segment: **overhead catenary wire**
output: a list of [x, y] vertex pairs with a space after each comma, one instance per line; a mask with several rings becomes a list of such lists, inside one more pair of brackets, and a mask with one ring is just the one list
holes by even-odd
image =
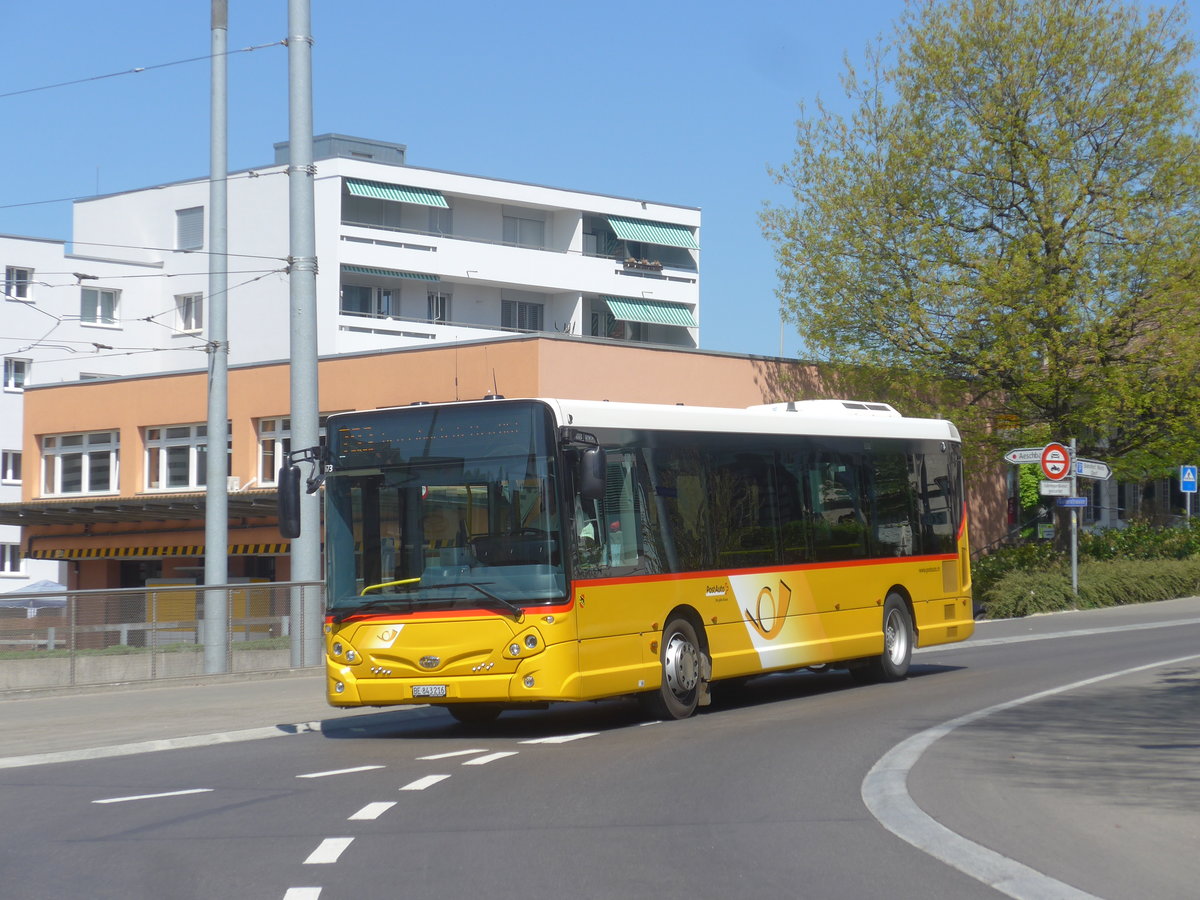
[[287, 38], [267, 43], [251, 46], [218, 54], [210, 54], [146, 66], [142, 66], [110, 73], [1, 93], [0, 99], [66, 87], [146, 72], [196, 62], [207, 61], [222, 56], [226, 57], [272, 47], [287, 45]]

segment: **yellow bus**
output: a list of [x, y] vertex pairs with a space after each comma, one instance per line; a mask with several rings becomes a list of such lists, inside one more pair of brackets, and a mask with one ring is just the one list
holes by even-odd
[[[847, 668], [859, 681], [906, 678], [913, 648], [962, 640], [974, 631], [959, 431], [947, 420], [905, 418], [885, 404], [825, 400], [732, 409], [550, 399], [497, 399], [331, 415], [320, 462], [325, 478], [327, 698], [334, 707], [440, 704], [461, 721], [484, 722], [507, 710], [636, 694], [654, 717], [679, 720], [709, 702], [712, 683], [807, 667]], [[290, 463], [281, 474], [281, 524], [296, 505], [299, 469]]]

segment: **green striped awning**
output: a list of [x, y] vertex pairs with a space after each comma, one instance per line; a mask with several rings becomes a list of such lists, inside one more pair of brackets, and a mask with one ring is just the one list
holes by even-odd
[[440, 281], [440, 276], [434, 274], [418, 273], [374, 267], [356, 265], [342, 264], [341, 271], [345, 274], [351, 274], [408, 279], [426, 281]]
[[620, 240], [642, 242], [688, 249], [700, 249], [690, 228], [678, 225], [612, 216], [607, 216], [607, 220]]
[[397, 185], [347, 178], [346, 183], [347, 188], [352, 195], [399, 202], [404, 202], [434, 207], [448, 208], [448, 203], [439, 191], [409, 186]]
[[691, 327], [698, 327], [698, 323], [689, 307], [685, 304], [673, 302], [607, 296], [603, 296], [604, 301], [616, 320], [665, 325]]

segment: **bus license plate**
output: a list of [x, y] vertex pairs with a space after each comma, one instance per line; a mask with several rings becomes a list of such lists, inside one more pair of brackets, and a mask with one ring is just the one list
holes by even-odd
[[412, 689], [413, 697], [443, 698], [447, 696], [447, 686], [443, 684], [433, 684], [431, 685], [414, 685]]

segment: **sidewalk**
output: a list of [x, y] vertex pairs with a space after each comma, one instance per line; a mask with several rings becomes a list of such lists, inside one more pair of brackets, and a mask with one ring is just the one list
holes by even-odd
[[352, 721], [366, 723], [415, 712], [412, 707], [389, 711], [370, 709], [334, 709], [324, 701], [324, 669], [301, 669], [252, 676], [210, 676], [202, 678], [120, 685], [109, 688], [86, 688], [0, 694], [0, 766], [16, 757], [86, 750], [155, 741], [173, 741], [200, 736], [218, 735], [212, 742], [250, 736], [267, 737], [275, 730], [280, 734], [292, 733], [309, 723], [322, 723], [315, 727], [350, 727]]

